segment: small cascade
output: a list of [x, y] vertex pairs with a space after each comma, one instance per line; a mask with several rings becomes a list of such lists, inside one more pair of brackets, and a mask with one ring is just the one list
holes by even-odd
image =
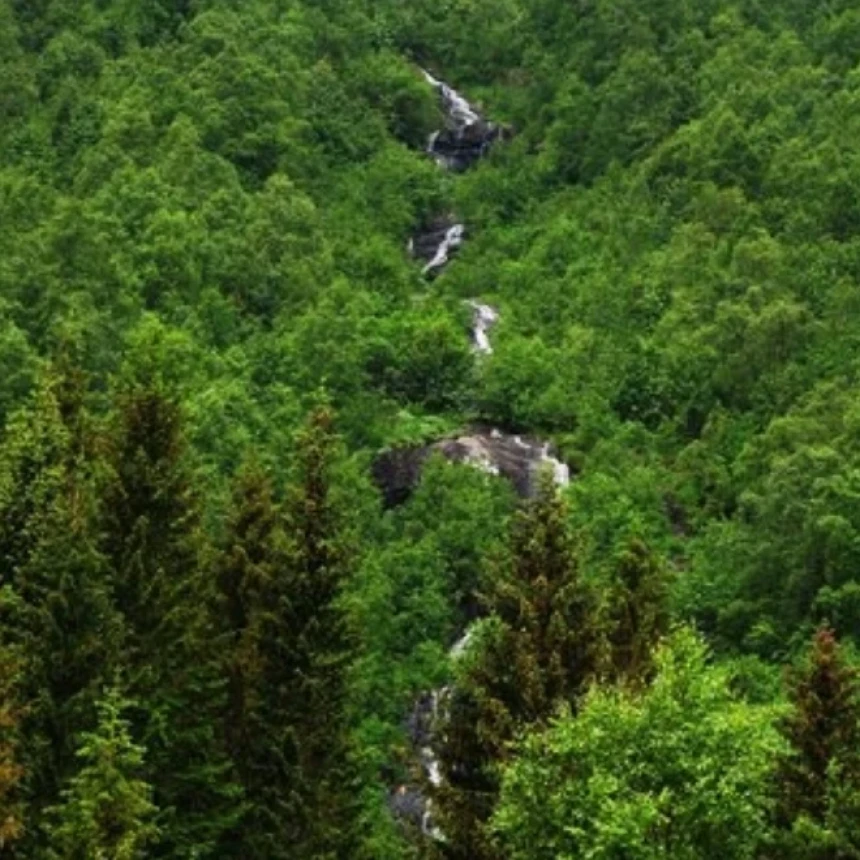
[[436, 78], [426, 70], [422, 68], [422, 73], [428, 83], [440, 92], [445, 110], [455, 128], [463, 129], [481, 121], [481, 117], [463, 97], [455, 90], [444, 82]]
[[430, 135], [426, 151], [445, 169], [461, 173], [485, 155], [490, 145], [504, 135], [500, 127], [482, 117], [469, 102], [454, 89], [422, 68], [423, 77], [439, 94], [446, 117], [446, 127]]
[[422, 274], [427, 275], [435, 275], [446, 265], [450, 258], [451, 253], [455, 251], [462, 245], [465, 229], [462, 224], [453, 224], [445, 233], [434, 255], [426, 264], [422, 270]]
[[454, 660], [458, 659], [464, 655], [468, 649], [474, 637], [474, 627], [469, 627], [466, 631], [452, 646], [449, 652], [450, 658]]
[[[518, 495], [526, 499], [536, 494], [542, 473], [549, 472], [559, 488], [570, 484], [570, 467], [555, 456], [550, 443], [488, 427], [470, 427], [461, 434], [422, 445], [396, 448], [381, 452], [372, 464], [372, 476], [382, 493], [387, 508], [405, 502], [419, 482], [425, 462], [434, 454], [510, 481]], [[438, 754], [439, 734], [453, 691], [447, 686], [421, 694], [414, 702], [406, 723], [411, 752], [411, 779], [389, 792], [389, 805], [394, 816], [436, 842], [445, 842], [445, 835], [434, 821], [432, 796], [445, 780]], [[445, 128], [431, 134], [426, 149], [443, 169], [460, 172], [467, 169], [484, 155], [490, 145], [507, 133], [486, 119], [457, 91], [422, 68], [425, 80], [438, 92], [446, 118]], [[452, 214], [442, 214], [426, 222], [407, 243], [410, 256], [423, 262], [422, 274], [430, 278], [437, 277], [464, 242], [466, 228]], [[498, 309], [471, 299], [472, 318], [471, 337], [476, 359], [493, 353], [489, 333], [499, 320]], [[475, 626], [471, 626], [450, 646], [450, 661], [460, 660], [473, 644]]]
[[[483, 156], [491, 144], [502, 136], [501, 128], [484, 119], [463, 96], [447, 84], [422, 69], [425, 80], [439, 93], [445, 117], [445, 128], [432, 133], [428, 139], [427, 152], [445, 169], [461, 173]], [[426, 262], [421, 273], [431, 278], [437, 276], [449, 261], [453, 253], [462, 245], [465, 235], [465, 227], [451, 216], [441, 216], [430, 221], [410, 239], [408, 247], [410, 255]]]
[[463, 243], [466, 235], [465, 225], [457, 222], [452, 215], [440, 215], [425, 223], [407, 242], [407, 251], [412, 258], [423, 261], [422, 273], [427, 277], [434, 278], [440, 273]]
[[[409, 737], [424, 780], [434, 788], [439, 788], [443, 782], [442, 768], [434, 747], [439, 725], [452, 689], [445, 686], [424, 694], [417, 700], [407, 724]], [[390, 803], [395, 815], [404, 820], [409, 820], [425, 835], [436, 841], [444, 841], [444, 835], [433, 819], [432, 801], [427, 797], [420, 784], [400, 785], [392, 794]], [[450, 660], [460, 659], [468, 648], [474, 636], [474, 627], [469, 627], [449, 649]]]
[[556, 485], [563, 487], [570, 485], [570, 468], [568, 465], [552, 455], [550, 443], [545, 443], [541, 453], [541, 467], [548, 466], [552, 469], [552, 474]]
[[499, 313], [489, 305], [482, 304], [475, 301], [467, 302], [473, 310], [473, 322], [472, 335], [473, 347], [477, 353], [491, 354], [493, 350], [488, 337], [489, 330], [499, 321]]

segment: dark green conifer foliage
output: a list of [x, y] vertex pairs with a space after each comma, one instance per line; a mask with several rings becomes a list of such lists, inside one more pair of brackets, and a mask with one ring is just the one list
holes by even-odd
[[112, 449], [113, 475], [106, 502], [106, 547], [112, 565], [115, 600], [124, 618], [126, 633], [123, 651], [131, 697], [136, 701], [132, 722], [148, 752], [146, 774], [155, 791], [155, 801], [161, 813], [162, 849], [166, 857], [207, 857], [239, 815], [238, 790], [229, 777], [229, 764], [218, 727], [225, 697], [216, 638], [209, 610], [215, 593], [200, 524], [199, 500], [187, 462], [180, 409], [156, 382], [132, 387], [118, 399], [119, 418]]
[[467, 657], [453, 694], [447, 719], [443, 721], [441, 756], [444, 783], [436, 793], [440, 826], [448, 841], [442, 852], [450, 858], [492, 858], [498, 855], [485, 829], [498, 793], [498, 767], [519, 728], [546, 720], [560, 701], [574, 703], [595, 671], [597, 637], [592, 596], [580, 579], [574, 546], [566, 524], [566, 510], [550, 476], [545, 476], [536, 499], [514, 517], [507, 556], [490, 570], [484, 604], [491, 615], [481, 640]]
[[256, 464], [250, 464], [242, 470], [235, 483], [233, 507], [228, 524], [226, 545], [220, 554], [217, 571], [219, 594], [217, 605], [218, 617], [226, 632], [227, 652], [225, 656], [225, 669], [228, 680], [227, 734], [231, 755], [240, 767], [247, 760], [246, 752], [252, 744], [254, 730], [248, 719], [257, 711], [262, 671], [260, 649], [261, 626], [273, 588], [279, 549], [282, 543], [282, 532], [269, 478]]
[[261, 714], [268, 747], [260, 775], [264, 787], [263, 814], [269, 818], [264, 828], [271, 845], [256, 856], [303, 858], [330, 858], [350, 856], [353, 806], [345, 716], [345, 671], [350, 655], [350, 636], [340, 600], [351, 557], [342, 527], [342, 515], [333, 493], [333, 471], [339, 452], [329, 409], [320, 407], [312, 414], [304, 430], [297, 436], [297, 473], [285, 506], [287, 555], [283, 572], [278, 574], [262, 627], [263, 675]]
[[618, 558], [615, 571], [616, 579], [612, 590], [609, 616], [609, 676], [634, 684], [648, 681], [652, 670], [652, 654], [661, 636], [667, 632], [669, 618], [666, 603], [666, 578], [664, 570], [657, 558], [641, 540], [633, 539]]
[[50, 810], [54, 821], [47, 826], [49, 837], [49, 856], [58, 860], [135, 860], [146, 855], [145, 850], [158, 837], [151, 786], [138, 776], [143, 772], [145, 750], [132, 740], [130, 726], [122, 713], [130, 706], [113, 686], [105, 693], [98, 706], [99, 715], [96, 730], [82, 734], [77, 754], [81, 767], [63, 792], [63, 803]]
[[846, 860], [860, 856], [860, 842], [856, 816], [860, 802], [860, 687], [857, 670], [847, 664], [832, 630], [824, 627], [817, 631], [806, 666], [793, 677], [789, 693], [794, 710], [783, 726], [783, 732], [790, 745], [791, 754], [782, 761], [778, 776], [778, 823], [785, 834], [778, 847], [781, 856], [815, 860]]
[[2, 639], [0, 646], [21, 660], [20, 695], [25, 708], [22, 719], [21, 762], [25, 769], [24, 794], [28, 804], [25, 852], [38, 851], [43, 809], [57, 800], [60, 787], [75, 768], [74, 747], [77, 734], [92, 724], [98, 687], [116, 659], [118, 620], [110, 604], [105, 559], [99, 550], [98, 511], [94, 474], [95, 466], [83, 453], [90, 443], [82, 437], [88, 424], [80, 398], [65, 396], [73, 389], [62, 379], [50, 376], [37, 394], [31, 408], [19, 415], [10, 428], [0, 475], [0, 556], [3, 560]]
[[0, 648], [0, 857], [4, 855], [22, 835], [25, 824], [23, 817], [24, 809], [21, 801], [20, 784], [24, 771], [19, 762], [20, 725], [23, 714], [20, 706], [18, 689], [20, 669], [20, 663], [6, 647]]
[[283, 572], [283, 533], [269, 478], [255, 462], [244, 466], [235, 482], [232, 509], [228, 521], [226, 539], [217, 564], [216, 624], [223, 633], [223, 663], [228, 692], [223, 735], [247, 804], [244, 817], [223, 839], [223, 852], [231, 856], [258, 856], [257, 846], [268, 844], [266, 819], [260, 816], [262, 798], [271, 790], [272, 764], [278, 755], [270, 750], [271, 732], [266, 731], [261, 708], [265, 697], [272, 694], [264, 685], [265, 669], [262, 637], [263, 629], [277, 595], [276, 577]]

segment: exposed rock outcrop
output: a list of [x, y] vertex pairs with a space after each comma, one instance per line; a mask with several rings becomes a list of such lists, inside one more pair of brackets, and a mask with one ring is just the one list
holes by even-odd
[[409, 246], [410, 253], [414, 258], [424, 261], [423, 274], [431, 278], [435, 277], [441, 271], [461, 245], [465, 236], [465, 227], [450, 216], [437, 216], [420, 229], [410, 241]]
[[372, 465], [373, 478], [382, 493], [386, 506], [393, 507], [406, 501], [419, 482], [424, 465], [430, 456], [436, 452], [451, 462], [464, 463], [509, 480], [520, 497], [528, 498], [535, 494], [542, 469], [550, 470], [557, 485], [564, 486], [570, 482], [570, 468], [554, 455], [550, 444], [528, 437], [504, 433], [496, 429], [475, 429], [460, 436], [443, 439], [428, 445], [397, 448], [380, 453]]
[[425, 79], [438, 91], [446, 117], [446, 128], [433, 133], [428, 140], [427, 150], [443, 168], [457, 172], [465, 171], [475, 162], [484, 156], [492, 144], [507, 135], [504, 129], [482, 117], [458, 92], [444, 82], [435, 78], [428, 72], [422, 69]]

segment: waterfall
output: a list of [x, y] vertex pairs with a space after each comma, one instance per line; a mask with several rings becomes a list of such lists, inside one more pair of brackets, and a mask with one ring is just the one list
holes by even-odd
[[502, 136], [502, 130], [495, 124], [487, 121], [466, 99], [451, 86], [435, 77], [425, 69], [421, 69], [424, 78], [439, 94], [441, 103], [446, 119], [445, 128], [434, 132], [428, 138], [427, 151], [443, 169], [455, 171], [464, 171], [476, 161], [485, 155], [490, 145]]
[[465, 229], [462, 224], [453, 224], [446, 232], [434, 255], [422, 269], [422, 274], [426, 275], [437, 272], [448, 262], [451, 253], [462, 245]]
[[[556, 485], [563, 487], [570, 482], [570, 468], [553, 454], [550, 443], [485, 427], [468, 429], [462, 436], [446, 438], [426, 445], [390, 450], [379, 455], [373, 465], [373, 476], [382, 491], [388, 507], [403, 502], [420, 479], [423, 462], [436, 452], [451, 462], [461, 463], [510, 481], [519, 495], [525, 499], [537, 493], [541, 471], [550, 470]], [[434, 822], [431, 793], [445, 782], [437, 751], [440, 731], [452, 688], [445, 686], [419, 695], [405, 724], [413, 753], [414, 779], [390, 792], [389, 801], [394, 816], [418, 826], [424, 835], [437, 842], [445, 842], [445, 835]], [[427, 151], [443, 169], [462, 172], [484, 156], [489, 146], [503, 135], [500, 128], [487, 120], [455, 89], [422, 68], [425, 81], [437, 91], [446, 119], [444, 128], [432, 133], [427, 141]], [[442, 213], [426, 221], [408, 243], [409, 255], [424, 262], [421, 274], [431, 277], [438, 275], [465, 240], [465, 226], [451, 214]], [[467, 302], [472, 310], [471, 338], [476, 359], [494, 353], [489, 334], [499, 320], [499, 310], [475, 299]], [[468, 627], [450, 648], [449, 658], [452, 662], [461, 659], [472, 643], [475, 627]]]
[[440, 92], [445, 110], [456, 131], [462, 130], [482, 121], [481, 117], [472, 107], [467, 100], [460, 95], [457, 91], [442, 81], [437, 79], [426, 70], [422, 69], [422, 73], [429, 84]]
[[466, 631], [454, 644], [449, 651], [449, 655], [451, 659], [455, 660], [461, 657], [466, 652], [474, 637], [474, 629], [470, 627]]
[[550, 443], [545, 443], [541, 452], [541, 465], [547, 464], [551, 467], [554, 481], [558, 486], [564, 487], [569, 485], [570, 481], [570, 467], [565, 463], [561, 461], [550, 453], [551, 448]]
[[484, 354], [489, 354], [493, 352], [488, 335], [489, 330], [498, 322], [499, 316], [497, 311], [492, 307], [472, 300], [468, 302], [474, 311], [473, 320], [472, 338], [475, 351]]

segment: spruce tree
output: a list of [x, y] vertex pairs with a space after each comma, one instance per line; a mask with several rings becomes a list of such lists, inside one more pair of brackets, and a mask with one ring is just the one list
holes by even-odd
[[268, 476], [253, 461], [242, 469], [235, 482], [232, 508], [227, 522], [226, 537], [217, 562], [218, 593], [215, 604], [216, 625], [222, 633], [223, 669], [228, 691], [223, 726], [227, 746], [237, 778], [244, 791], [246, 805], [244, 818], [222, 840], [221, 854], [236, 857], [265, 856], [269, 840], [263, 798], [272, 788], [270, 737], [260, 711], [264, 699], [272, 694], [265, 686], [265, 655], [262, 641], [263, 625], [272, 610], [277, 593], [276, 578], [283, 573], [283, 532]]
[[0, 647], [0, 856], [21, 838], [25, 825], [23, 818], [24, 809], [21, 800], [21, 782], [25, 772], [19, 761], [21, 709], [18, 692], [20, 664], [8, 648]]
[[151, 786], [139, 776], [143, 771], [145, 750], [131, 739], [130, 726], [122, 714], [129, 706], [115, 686], [105, 693], [98, 706], [99, 716], [95, 731], [84, 733], [77, 751], [80, 768], [63, 792], [63, 803], [50, 810], [53, 821], [47, 828], [49, 835], [49, 857], [59, 860], [135, 860], [146, 855], [144, 850], [157, 839], [157, 830]]
[[117, 426], [112, 441], [113, 476], [107, 492], [105, 546], [113, 571], [113, 594], [126, 626], [123, 653], [130, 695], [137, 703], [130, 713], [136, 733], [148, 749], [146, 776], [154, 788], [162, 829], [161, 853], [173, 857], [204, 857], [214, 852], [223, 833], [233, 827], [240, 810], [238, 790], [229, 777], [229, 763], [218, 726], [225, 695], [210, 608], [215, 593], [201, 526], [199, 499], [188, 464], [180, 408], [157, 381], [134, 385], [119, 397]]
[[664, 570], [656, 557], [641, 540], [633, 539], [618, 557], [615, 569], [615, 578], [610, 596], [608, 644], [609, 648], [607, 675], [634, 685], [648, 680], [653, 670], [653, 654], [660, 639], [668, 630], [668, 614], [666, 606], [666, 580]]
[[73, 400], [63, 397], [63, 380], [50, 375], [35, 396], [34, 403], [11, 423], [0, 469], [0, 554], [4, 587], [0, 604], [0, 646], [20, 660], [19, 692], [23, 705], [20, 756], [27, 775], [24, 784], [28, 825], [24, 838], [25, 852], [39, 852], [43, 808], [57, 800], [60, 787], [73, 770], [75, 736], [93, 722], [97, 690], [116, 659], [119, 623], [110, 603], [105, 560], [99, 550], [96, 464], [88, 459], [89, 441], [83, 437], [88, 424], [80, 397]]
[[439, 825], [446, 838], [441, 850], [446, 857], [479, 860], [498, 856], [485, 828], [499, 792], [498, 769], [518, 729], [545, 721], [561, 701], [575, 704], [595, 670], [597, 636], [593, 600], [580, 578], [574, 546], [566, 524], [566, 508], [550, 477], [546, 475], [536, 499], [514, 517], [506, 556], [490, 569], [483, 603], [490, 616], [479, 639], [463, 661], [463, 667], [453, 691], [448, 713], [441, 727], [442, 784], [433, 794]]
[[832, 630], [822, 626], [816, 633], [806, 665], [792, 677], [788, 694], [794, 710], [781, 727], [791, 752], [781, 763], [778, 774], [778, 824], [784, 833], [778, 849], [781, 856], [827, 860], [846, 860], [860, 856], [860, 834], [846, 811], [860, 809], [860, 683], [857, 670], [847, 664]]
[[350, 856], [353, 806], [345, 714], [345, 670], [351, 655], [351, 642], [341, 597], [350, 562], [349, 546], [342, 524], [342, 512], [335, 498], [333, 473], [339, 452], [329, 409], [318, 408], [296, 440], [297, 471], [285, 505], [286, 557], [274, 580], [262, 619], [260, 641], [263, 668], [260, 709], [260, 729], [264, 755], [256, 765], [260, 789], [259, 807], [261, 839], [256, 856], [276, 858], [330, 858]]

